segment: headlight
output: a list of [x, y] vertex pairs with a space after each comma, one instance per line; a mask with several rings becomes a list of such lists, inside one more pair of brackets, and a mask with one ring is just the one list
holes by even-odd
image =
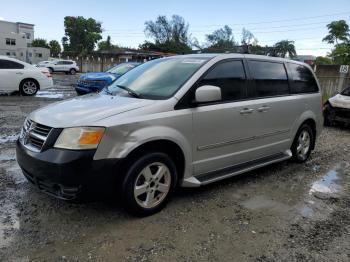
[[99, 127], [75, 127], [73, 128], [66, 128], [62, 131], [55, 144], [54, 147], [58, 148], [71, 149], [96, 149], [104, 133], [105, 128]]

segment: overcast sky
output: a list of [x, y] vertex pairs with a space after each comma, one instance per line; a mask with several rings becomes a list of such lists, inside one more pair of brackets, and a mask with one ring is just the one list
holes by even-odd
[[232, 28], [236, 40], [240, 40], [242, 27], [244, 27], [252, 32], [256, 37], [261, 45], [271, 45], [277, 41], [284, 39], [295, 40], [298, 54], [326, 55], [333, 46], [322, 42], [322, 38], [327, 34], [326, 24], [334, 20], [344, 19], [350, 25], [350, 0], [300, 0], [286, 1], [260, 0], [241, 1], [219, 0], [212, 1], [204, 0], [200, 1], [180, 0], [172, 1], [158, 0], [140, 1], [136, 0], [132, 1], [86, 1], [75, 0], [45, 1], [40, 0], [26, 1], [11, 0], [1, 2], [0, 19], [8, 21], [18, 21], [35, 24], [35, 38], [55, 39], [61, 42], [64, 31], [63, 22], [64, 16], [78, 16], [91, 17], [101, 22], [104, 30], [103, 37], [111, 36], [113, 43], [123, 46], [136, 47], [145, 40], [144, 21], [153, 20], [159, 15], [169, 15], [177, 14], [183, 17], [190, 25], [190, 33], [201, 42], [205, 40], [205, 35], [227, 24]]

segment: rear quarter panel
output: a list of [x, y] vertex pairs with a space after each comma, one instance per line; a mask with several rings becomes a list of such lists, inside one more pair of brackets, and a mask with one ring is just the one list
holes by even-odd
[[321, 93], [312, 93], [308, 94], [301, 94], [296, 96], [300, 96], [306, 106], [305, 109], [297, 119], [296, 121], [293, 125], [291, 131], [292, 140], [290, 141], [292, 142], [299, 128], [302, 124], [304, 122], [309, 119], [311, 119], [315, 121], [316, 125], [316, 138], [320, 135], [323, 127], [322, 101], [322, 97]]

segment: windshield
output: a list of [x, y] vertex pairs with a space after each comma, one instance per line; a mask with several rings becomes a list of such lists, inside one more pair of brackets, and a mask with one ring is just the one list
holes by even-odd
[[106, 71], [107, 72], [115, 74], [119, 74], [120, 75], [124, 74], [136, 66], [135, 64], [122, 64], [118, 65], [114, 67], [113, 67]]
[[195, 72], [210, 58], [204, 57], [189, 58], [181, 57], [169, 57], [167, 58], [163, 58], [150, 61], [139, 66], [123, 75], [111, 84], [107, 89], [109, 93], [116, 94], [116, 92], [121, 92], [120, 86], [125, 87], [138, 94], [140, 98], [159, 99], [165, 99], [171, 97]]

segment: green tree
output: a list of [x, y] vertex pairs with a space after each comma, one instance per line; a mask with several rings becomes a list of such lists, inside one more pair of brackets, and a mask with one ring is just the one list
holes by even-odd
[[334, 48], [329, 55], [329, 56], [333, 58], [334, 63], [339, 64], [350, 64], [350, 34], [349, 27], [345, 20], [341, 20], [337, 21], [334, 21], [327, 25], [327, 27], [329, 31], [328, 35], [322, 40], [331, 44], [335, 44]]
[[145, 29], [144, 31], [147, 37], [153, 38], [154, 42], [146, 41], [138, 47], [142, 49], [147, 50], [167, 52], [184, 53], [191, 51], [191, 37], [188, 30], [189, 24], [185, 21], [183, 17], [177, 15], [173, 15], [170, 20], [165, 16], [158, 16], [155, 21], [145, 21]]
[[111, 42], [111, 37], [109, 36], [106, 37], [108, 38], [104, 41], [100, 41], [98, 44], [98, 50], [101, 51], [111, 50], [119, 48], [117, 45], [113, 45]]
[[328, 57], [325, 57], [319, 56], [314, 60], [314, 64], [317, 65], [327, 65], [332, 64], [332, 60]]
[[94, 49], [97, 42], [102, 39], [101, 32], [102, 34], [102, 28], [101, 23], [92, 18], [87, 19], [81, 16], [76, 17], [72, 16], [66, 16], [64, 19], [65, 35], [62, 39], [62, 42], [65, 52], [69, 52], [74, 53], [80, 55], [84, 55], [92, 52]]
[[207, 47], [206, 49], [209, 51], [222, 52], [234, 50], [237, 43], [235, 42], [233, 33], [231, 28], [227, 25], [223, 26], [225, 27], [215, 30], [213, 33], [206, 35]]
[[242, 37], [241, 44], [244, 45], [257, 45], [258, 41], [256, 37], [248, 30], [244, 28], [242, 30]]
[[350, 43], [348, 43], [344, 42], [344, 43], [337, 44], [333, 50], [332, 51], [330, 55], [334, 60], [335, 63], [338, 64], [346, 64], [350, 65]]
[[61, 47], [58, 41], [56, 40], [51, 40], [49, 43], [50, 52], [50, 56], [53, 57], [58, 57], [61, 52]]
[[281, 40], [275, 44], [273, 49], [274, 56], [282, 57], [285, 58], [288, 53], [289, 58], [293, 58], [297, 56], [296, 50], [295, 48], [294, 41], [286, 40]]
[[33, 46], [31, 47], [38, 47], [49, 48], [49, 46], [47, 42], [47, 40], [40, 38], [35, 39], [33, 40], [31, 45]]
[[349, 35], [350, 37], [349, 31], [349, 27], [346, 22], [345, 20], [341, 20], [337, 21], [334, 21], [327, 25], [327, 27], [329, 31], [328, 35], [325, 36], [322, 41], [332, 44], [336, 43], [337, 44], [341, 41], [345, 42], [349, 42]]

